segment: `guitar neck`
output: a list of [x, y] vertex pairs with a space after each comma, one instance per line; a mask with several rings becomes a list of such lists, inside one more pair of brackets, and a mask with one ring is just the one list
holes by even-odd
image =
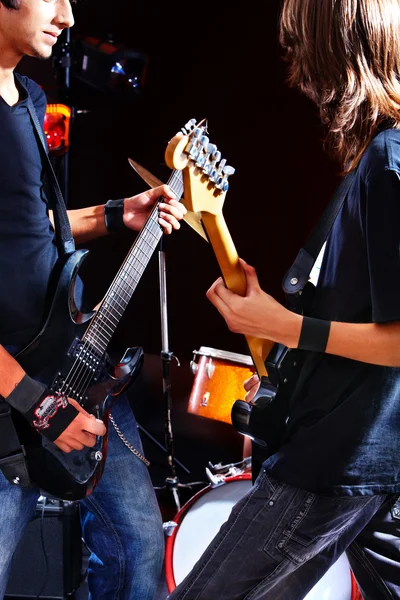
[[[227, 288], [238, 295], [245, 296], [246, 292], [246, 278], [235, 247], [222, 213], [216, 215], [206, 212], [202, 212], [202, 221], [218, 262], [223, 277]], [[255, 367], [259, 376], [267, 376], [267, 371], [264, 363], [274, 343], [272, 341], [251, 336], [245, 336], [250, 353]]]
[[[109, 343], [146, 268], [161, 238], [163, 233], [158, 221], [158, 205], [164, 198], [160, 198], [142, 229], [139, 233], [124, 262], [120, 268], [84, 335], [83, 340], [89, 342], [101, 356], [105, 353]], [[181, 173], [175, 171], [168, 180], [168, 184], [178, 199], [183, 195], [183, 185]]]

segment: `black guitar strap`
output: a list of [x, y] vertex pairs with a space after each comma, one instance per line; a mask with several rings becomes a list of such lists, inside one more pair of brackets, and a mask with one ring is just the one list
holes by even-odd
[[356, 175], [357, 169], [354, 169], [343, 178], [332, 199], [324, 211], [321, 218], [309, 237], [303, 248], [301, 248], [294, 262], [284, 277], [282, 283], [283, 289], [286, 295], [288, 309], [297, 310], [298, 301], [301, 294], [308, 281], [310, 273], [319, 254], [338, 215]]
[[[49, 202], [54, 214], [56, 240], [60, 255], [65, 256], [74, 252], [75, 246], [68, 218], [64, 200], [55, 174], [47, 152], [47, 147], [43, 136], [43, 132], [35, 109], [28, 92], [28, 110], [33, 123], [34, 129], [42, 159], [49, 183]], [[9, 482], [24, 487], [31, 487], [31, 483], [26, 465], [24, 450], [20, 443], [11, 414], [11, 407], [0, 395], [0, 421], [1, 425], [0, 446], [0, 469]], [[20, 77], [16, 74], [18, 81], [24, 87]]]
[[62, 255], [69, 255], [75, 251], [75, 245], [70, 226], [66, 210], [64, 199], [55, 174], [51, 163], [47, 153], [47, 148], [37, 114], [30, 96], [28, 94], [28, 110], [35, 128], [36, 137], [38, 138], [39, 146], [46, 172], [48, 176], [51, 199], [50, 204], [54, 214], [55, 229], [59, 250]]

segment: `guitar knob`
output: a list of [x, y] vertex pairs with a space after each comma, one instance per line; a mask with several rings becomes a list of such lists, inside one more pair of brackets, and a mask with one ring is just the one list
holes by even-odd
[[95, 462], [99, 462], [103, 459], [103, 455], [101, 451], [92, 451], [90, 454], [90, 459]]

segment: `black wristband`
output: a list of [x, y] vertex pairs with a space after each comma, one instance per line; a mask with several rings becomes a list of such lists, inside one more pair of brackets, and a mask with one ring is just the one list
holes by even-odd
[[303, 317], [302, 327], [298, 344], [299, 349], [317, 352], [325, 352], [329, 336], [331, 322], [324, 320], [308, 317]]
[[47, 389], [45, 385], [33, 379], [26, 374], [25, 374], [23, 378], [9, 395], [5, 399], [11, 406], [23, 414], [27, 413], [37, 402], [40, 399]]
[[5, 399], [11, 406], [20, 412], [28, 420], [37, 431], [52, 441], [56, 440], [78, 414], [78, 410], [68, 402], [68, 397], [63, 394], [51, 392], [46, 386], [25, 375], [21, 381], [15, 388], [11, 394]]
[[116, 200], [108, 200], [104, 207], [104, 215], [105, 223], [107, 231], [111, 233], [121, 231], [127, 229], [123, 219], [124, 211], [124, 199], [120, 199]]

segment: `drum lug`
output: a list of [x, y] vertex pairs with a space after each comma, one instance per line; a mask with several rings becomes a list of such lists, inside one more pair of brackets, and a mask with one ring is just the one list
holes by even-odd
[[209, 379], [211, 379], [215, 371], [215, 367], [212, 362], [212, 360], [210, 357], [210, 361], [206, 366], [206, 373]]
[[194, 361], [196, 360], [192, 360], [190, 363], [190, 367], [191, 371], [195, 376], [198, 370], [198, 364]]
[[207, 477], [210, 482], [212, 488], [218, 487], [222, 485], [226, 484], [225, 477], [226, 476], [215, 474], [213, 474], [210, 469], [207, 466], [205, 469]]
[[178, 523], [174, 521], [168, 521], [163, 523], [163, 527], [164, 533], [166, 537], [170, 537], [173, 533], [175, 529], [178, 525]]

